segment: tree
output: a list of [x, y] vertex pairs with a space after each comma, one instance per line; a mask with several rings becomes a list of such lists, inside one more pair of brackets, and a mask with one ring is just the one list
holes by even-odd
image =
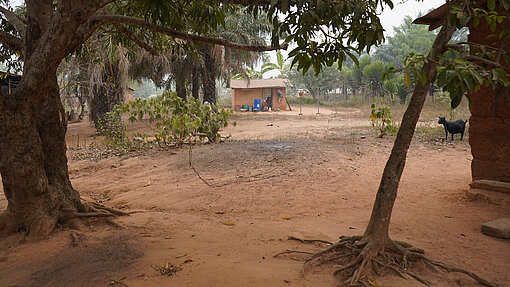
[[262, 74], [275, 70], [279, 72], [279, 73], [278, 77], [282, 78], [286, 72], [286, 68], [285, 61], [281, 52], [282, 51], [277, 51], [276, 53], [277, 63], [264, 63], [262, 66], [262, 71], [261, 69]]
[[129, 78], [128, 74], [131, 62], [128, 58], [128, 49], [119, 43], [114, 43], [109, 35], [97, 35], [97, 38], [90, 44], [95, 51], [94, 53], [95, 57], [89, 64], [88, 74], [89, 78], [89, 86], [91, 91], [90, 112], [90, 117], [98, 131], [102, 128], [110, 125], [107, 119], [107, 113], [113, 111], [115, 106], [122, 103], [128, 87]]
[[[184, 41], [223, 46], [234, 49], [260, 52], [284, 48], [292, 41], [297, 45], [291, 52], [297, 65], [305, 71], [311, 66], [319, 72], [322, 64], [331, 65], [335, 62], [382, 41], [383, 31], [376, 13], [377, 7], [385, 4], [392, 5], [390, 0], [363, 1], [364, 5], [352, 0], [337, 2], [322, 0], [310, 2], [304, 1], [247, 1], [243, 0], [225, 1], [170, 1], [156, 0], [150, 1], [78, 0], [72, 1], [26, 0], [26, 18], [1, 5], [2, 21], [10, 23], [0, 33], [0, 41], [5, 52], [18, 55], [23, 64], [23, 77], [12, 96], [0, 95], [0, 170], [5, 195], [8, 201], [7, 209], [0, 216], [0, 231], [4, 233], [20, 230], [33, 240], [45, 237], [61, 222], [79, 229], [83, 217], [110, 215], [117, 212], [99, 206], [83, 202], [69, 180], [65, 136], [67, 126], [57, 84], [57, 70], [61, 62], [92, 36], [99, 27], [109, 24], [134, 27], [135, 31], [130, 40], [141, 46], [147, 45], [147, 39], [140, 39], [133, 35], [151, 36], [152, 31]], [[271, 46], [249, 45], [234, 43], [225, 39], [209, 36], [223, 21], [226, 10], [235, 5], [248, 5], [246, 12], [256, 14], [265, 11], [272, 24]], [[206, 24], [192, 32], [184, 25], [191, 22], [199, 23], [207, 18]], [[322, 44], [311, 39], [322, 34], [326, 39]], [[317, 25], [328, 30], [324, 33], [311, 28]], [[285, 36], [285, 43], [280, 44], [280, 36]]]
[[363, 76], [362, 83], [366, 91], [370, 92], [372, 98], [375, 97], [379, 97], [383, 95], [383, 84], [384, 86], [383, 77], [384, 72], [388, 69], [388, 65], [380, 61], [376, 61], [369, 64], [363, 68], [362, 73]]
[[393, 28], [394, 32], [393, 36], [387, 38], [386, 43], [375, 50], [374, 59], [389, 63], [393, 63], [396, 67], [402, 67], [406, 56], [412, 53], [417, 54], [425, 54], [429, 51], [436, 36], [434, 32], [428, 30], [426, 26], [414, 25], [412, 24], [413, 20], [410, 16], [405, 16], [403, 23], [399, 26]]
[[363, 71], [365, 67], [371, 63], [371, 59], [369, 56], [365, 55], [359, 59], [358, 64], [349, 69], [346, 74], [346, 82], [350, 89], [353, 95], [364, 91], [363, 88], [364, 76]]
[[[201, 54], [204, 65], [201, 71], [202, 75], [204, 95], [204, 101], [216, 104], [216, 79], [222, 76], [226, 76], [225, 82], [229, 83], [231, 73], [247, 74], [243, 69], [244, 66], [252, 66], [265, 56], [261, 53], [245, 51], [239, 51], [232, 49], [216, 46], [209, 45], [201, 48]], [[254, 45], [266, 45], [266, 37], [271, 33], [271, 26], [265, 14], [261, 13], [256, 15], [246, 14], [244, 9], [238, 9], [229, 13], [226, 17], [225, 22], [225, 26], [217, 32], [218, 36], [233, 42]]]
[[[509, 58], [505, 58], [506, 67], [502, 67], [500, 61], [505, 49], [504, 45], [500, 45], [501, 50], [495, 46], [482, 48], [478, 45], [473, 45], [474, 56], [457, 45], [448, 45], [456, 27], [461, 28], [471, 21], [480, 23], [480, 19], [484, 19], [493, 32], [498, 22], [505, 27], [500, 35], [500, 43], [504, 43], [510, 37], [509, 18], [510, 3], [506, 1], [499, 2], [497, 7], [494, 1], [488, 3], [489, 12], [472, 6], [477, 3], [460, 1], [461, 2], [448, 2], [448, 14], [427, 56], [422, 56], [412, 59], [405, 68], [406, 78], [410, 79], [410, 73], [415, 77], [415, 87], [408, 107], [405, 112], [390, 155], [383, 172], [369, 222], [362, 236], [342, 237], [340, 241], [310, 257], [306, 262], [322, 257], [326, 254], [333, 253], [329, 261], [348, 256], [335, 254], [340, 250], [352, 256], [347, 263], [339, 268], [336, 273], [347, 270], [350, 277], [345, 282], [350, 285], [358, 284], [363, 273], [371, 266], [376, 270], [380, 267], [386, 266], [387, 254], [397, 255], [389, 261], [402, 260], [400, 265], [394, 265], [396, 273], [403, 276], [405, 272], [427, 286], [431, 285], [419, 276], [407, 270], [407, 260], [421, 260], [430, 265], [452, 272], [461, 272], [487, 286], [497, 286], [492, 283], [467, 270], [449, 266], [426, 257], [423, 250], [416, 248], [405, 242], [392, 240], [389, 235], [389, 224], [400, 180], [406, 161], [407, 152], [411, 143], [417, 123], [431, 83], [436, 77], [443, 80], [437, 82], [450, 92], [453, 107], [457, 106], [467, 91], [474, 92], [484, 86], [508, 86], [510, 74], [508, 70]], [[504, 14], [497, 14], [496, 8]]]
[[300, 71], [294, 68], [289, 72], [288, 76], [293, 85], [298, 86], [304, 86], [308, 90], [309, 90], [314, 100], [317, 101], [317, 93], [319, 88], [324, 92], [332, 90], [340, 85], [340, 72], [337, 67], [338, 66], [334, 65], [330, 67], [325, 67], [319, 74], [315, 74], [315, 72], [310, 70], [304, 74]]

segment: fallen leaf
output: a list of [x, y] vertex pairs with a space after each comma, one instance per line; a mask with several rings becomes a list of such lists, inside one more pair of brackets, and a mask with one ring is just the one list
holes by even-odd
[[289, 164], [287, 162], [283, 162], [283, 164]]
[[140, 234], [148, 234], [148, 233], [144, 231], [145, 232], [140, 232]]
[[298, 261], [300, 261], [298, 258], [294, 257], [290, 257], [290, 259]]
[[182, 255], [178, 255], [175, 257], [176, 259], [181, 258], [187, 256], [187, 254], [180, 254]]
[[282, 219], [286, 220], [290, 220], [292, 218], [290, 217], [282, 217]]
[[223, 224], [229, 226], [234, 226], [235, 224], [236, 223], [228, 222]]

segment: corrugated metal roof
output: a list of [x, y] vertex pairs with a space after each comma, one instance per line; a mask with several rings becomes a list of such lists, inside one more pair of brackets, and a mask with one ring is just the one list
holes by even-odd
[[431, 11], [425, 15], [421, 17], [414, 20], [412, 24], [420, 24], [429, 25], [429, 31], [431, 31], [443, 25], [447, 15], [448, 15], [449, 11], [448, 6], [447, 4], [443, 4], [443, 5], [436, 9]]
[[288, 79], [277, 78], [273, 78], [271, 79], [232, 79], [230, 83], [230, 87], [233, 88], [264, 88], [283, 87], [292, 86], [292, 85]]
[[[423, 16], [414, 20], [412, 24], [420, 24], [429, 25], [429, 30], [431, 31], [443, 25], [447, 16], [449, 15], [449, 10], [448, 3], [446, 3]], [[475, 7], [482, 7], [488, 0], [478, 0]]]

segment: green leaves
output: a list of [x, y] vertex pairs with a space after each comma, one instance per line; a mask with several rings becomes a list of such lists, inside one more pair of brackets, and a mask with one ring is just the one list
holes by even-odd
[[264, 8], [250, 8], [252, 12], [261, 9], [265, 10], [272, 21], [273, 26], [272, 43], [277, 44], [281, 37], [285, 37], [285, 41], [293, 42], [297, 46], [290, 52], [289, 57], [293, 57], [292, 66], [296, 65], [298, 69], [305, 73], [312, 67], [317, 75], [325, 66], [331, 66], [335, 63], [344, 61], [348, 56], [354, 59], [353, 54], [358, 54], [365, 50], [369, 50], [373, 46], [379, 44], [384, 40], [383, 31], [377, 13], [377, 9], [387, 5], [392, 6], [392, 2], [388, 0], [366, 1], [359, 1], [351, 0], [339, 1], [319, 0], [315, 1], [295, 0], [271, 1], [270, 7]]
[[487, 64], [492, 63], [499, 65], [491, 61], [494, 56], [492, 51], [488, 51], [485, 47], [473, 47], [470, 55], [466, 55], [461, 49], [457, 50], [450, 49], [439, 57], [439, 62], [436, 70], [437, 74], [436, 79], [436, 85], [449, 93], [451, 100], [451, 105], [453, 109], [460, 104], [463, 97], [469, 92], [471, 93], [476, 92], [482, 88], [490, 86], [495, 87], [499, 85], [504, 86], [509, 86], [508, 75], [505, 70], [499, 67], [494, 68]]
[[378, 137], [381, 138], [387, 134], [395, 134], [398, 130], [398, 125], [394, 122], [393, 117], [391, 110], [388, 106], [384, 104], [383, 98], [376, 97], [371, 105], [371, 113], [370, 117], [372, 122], [372, 126], [376, 127], [378, 130]]
[[199, 138], [201, 140], [206, 138], [213, 143], [218, 140], [219, 136], [218, 132], [228, 125], [228, 119], [232, 112], [223, 109], [216, 111], [215, 105], [204, 105], [199, 101], [191, 98], [186, 101], [180, 98], [174, 93], [165, 91], [162, 95], [148, 99], [137, 99], [122, 107], [123, 111], [129, 114], [130, 121], [143, 121], [145, 118], [155, 125], [151, 128], [154, 133], [155, 142], [161, 145], [166, 144], [175, 144], [180, 146], [187, 142], [191, 143]]

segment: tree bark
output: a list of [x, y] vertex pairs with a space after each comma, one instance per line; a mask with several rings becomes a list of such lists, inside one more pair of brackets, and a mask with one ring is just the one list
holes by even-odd
[[369, 223], [364, 233], [362, 240], [367, 241], [376, 246], [374, 251], [378, 252], [386, 247], [391, 241], [388, 234], [391, 215], [397, 192], [401, 176], [405, 165], [407, 153], [413, 137], [415, 128], [419, 118], [422, 109], [437, 65], [435, 61], [440, 54], [444, 53], [447, 45], [455, 29], [447, 20], [439, 32], [428, 56], [428, 60], [421, 70], [427, 78], [424, 84], [417, 81], [416, 86], [407, 109], [404, 115], [389, 158], [386, 164], [377, 193]]
[[[51, 76], [45, 84], [40, 86], [38, 97], [30, 96], [23, 94], [14, 95], [23, 98], [15, 100], [2, 96], [0, 121], [2, 125], [0, 129], [0, 148], [2, 152], [0, 159], [0, 169], [5, 195], [8, 201], [7, 210], [2, 214], [0, 222], [0, 230], [7, 232], [23, 230], [28, 233], [28, 239], [41, 239], [48, 235], [59, 221], [64, 221], [73, 214], [85, 210], [80, 201], [80, 196], [73, 188], [69, 180], [66, 153], [65, 133], [66, 129], [66, 120], [64, 110], [60, 100], [56, 76]], [[34, 98], [42, 100], [36, 102]]]
[[193, 68], [192, 69], [192, 97], [197, 100], [199, 99], [200, 77], [199, 79], [199, 68], [194, 64]]
[[98, 1], [82, 1], [78, 3], [60, 2], [58, 9], [54, 10], [53, 1], [45, 1], [27, 0], [27, 31], [24, 37], [25, 46], [23, 50], [24, 67], [22, 80], [12, 95], [0, 95], [0, 170], [4, 192], [8, 202], [7, 209], [0, 214], [0, 233], [7, 233], [17, 231], [25, 231], [28, 239], [38, 239], [46, 237], [55, 227], [58, 222], [68, 222], [79, 212], [85, 211], [86, 207], [81, 203], [79, 194], [73, 189], [69, 179], [65, 144], [66, 119], [63, 107], [60, 100], [56, 74], [58, 66], [64, 57], [70, 53], [79, 41], [83, 42], [86, 38], [80, 39], [75, 32], [83, 25], [87, 24], [87, 19], [106, 3]]
[[216, 76], [217, 64], [213, 54], [213, 46], [209, 45], [208, 46], [204, 46], [201, 50], [204, 62], [204, 67], [202, 70], [202, 75], [203, 91], [204, 95], [203, 99], [204, 103], [206, 101], [212, 104], [216, 104]]
[[186, 100], [187, 96], [185, 79], [184, 77], [178, 77], [175, 82], [176, 84], [176, 90], [177, 96], [184, 100]]
[[93, 89], [94, 95], [90, 104], [91, 119], [94, 123], [97, 130], [99, 131], [103, 128], [108, 128], [110, 123], [108, 122], [107, 113], [113, 111], [115, 106], [123, 102], [123, 98], [126, 88], [121, 79], [123, 71], [118, 67], [118, 63], [112, 63], [108, 61], [105, 61], [101, 84], [99, 84]]

